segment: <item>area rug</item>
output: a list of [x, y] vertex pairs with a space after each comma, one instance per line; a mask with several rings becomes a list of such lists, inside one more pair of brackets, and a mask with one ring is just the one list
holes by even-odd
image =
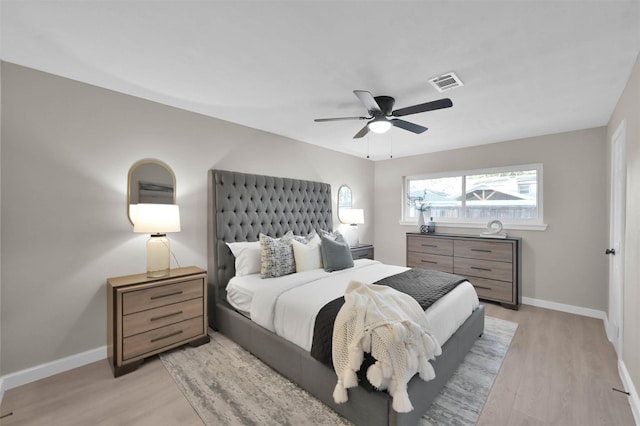
[[[184, 347], [160, 355], [161, 360], [187, 399], [206, 425], [310, 425], [350, 425], [351, 423], [290, 381], [279, 374], [223, 335], [212, 331], [210, 343], [196, 348]], [[485, 332], [474, 344], [462, 363], [421, 420], [422, 426], [449, 425], [475, 425], [517, 328], [516, 323], [486, 316], [485, 321]]]

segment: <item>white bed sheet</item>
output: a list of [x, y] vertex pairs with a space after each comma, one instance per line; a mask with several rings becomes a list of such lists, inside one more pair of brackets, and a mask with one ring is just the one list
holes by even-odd
[[[330, 273], [320, 269], [293, 274], [277, 278], [261, 279], [259, 274], [255, 274], [232, 278], [227, 286], [227, 299], [232, 306], [240, 311], [248, 314], [253, 321], [308, 351], [311, 347], [316, 316], [320, 309], [327, 303], [336, 298], [343, 296], [347, 285], [352, 280], [371, 283], [391, 275], [403, 272], [410, 268], [386, 264], [366, 259], [355, 260], [355, 267]], [[435, 303], [425, 311], [434, 336], [442, 346], [477, 307], [479, 303], [475, 290], [469, 282], [464, 282]]]

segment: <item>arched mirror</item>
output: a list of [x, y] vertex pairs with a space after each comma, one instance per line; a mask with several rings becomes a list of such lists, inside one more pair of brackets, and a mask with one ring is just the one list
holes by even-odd
[[175, 175], [168, 165], [158, 160], [146, 159], [137, 162], [130, 168], [128, 176], [127, 191], [127, 212], [129, 220], [133, 225], [133, 220], [135, 216], [135, 206], [140, 203], [159, 204], [175, 204], [176, 196], [176, 186]]
[[341, 215], [341, 209], [352, 209], [352, 192], [349, 186], [345, 185], [341, 185], [339, 189], [338, 194], [338, 209], [337, 214], [340, 221], [342, 222]]

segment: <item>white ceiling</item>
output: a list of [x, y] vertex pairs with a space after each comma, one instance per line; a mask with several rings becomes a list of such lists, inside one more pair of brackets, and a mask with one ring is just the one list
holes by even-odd
[[[1, 56], [3, 60], [340, 151], [374, 159], [404, 156], [606, 125], [640, 51], [640, 1], [630, 1], [280, 1], [1, 1]], [[354, 88], [396, 97], [396, 109], [449, 96], [453, 102], [453, 108], [402, 117], [430, 129], [419, 136], [394, 127], [388, 134], [351, 139], [365, 123], [356, 121], [314, 123], [313, 118], [366, 115], [366, 110], [352, 92]], [[441, 94], [428, 83], [428, 78], [454, 70], [466, 85]]]

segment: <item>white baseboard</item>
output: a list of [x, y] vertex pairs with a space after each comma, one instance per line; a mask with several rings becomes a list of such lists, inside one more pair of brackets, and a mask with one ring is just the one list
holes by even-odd
[[640, 425], [640, 398], [637, 390], [634, 385], [623, 361], [619, 359], [618, 364], [618, 369], [624, 388], [629, 394], [629, 401], [636, 425]]
[[5, 391], [29, 383], [94, 362], [107, 358], [107, 345], [81, 353], [43, 364], [0, 377], [0, 403]]
[[588, 317], [600, 319], [606, 322], [607, 317], [605, 312], [588, 308], [554, 302], [544, 300], [525, 297], [522, 297], [522, 303], [528, 305], [550, 309], [558, 311], [570, 313]]

